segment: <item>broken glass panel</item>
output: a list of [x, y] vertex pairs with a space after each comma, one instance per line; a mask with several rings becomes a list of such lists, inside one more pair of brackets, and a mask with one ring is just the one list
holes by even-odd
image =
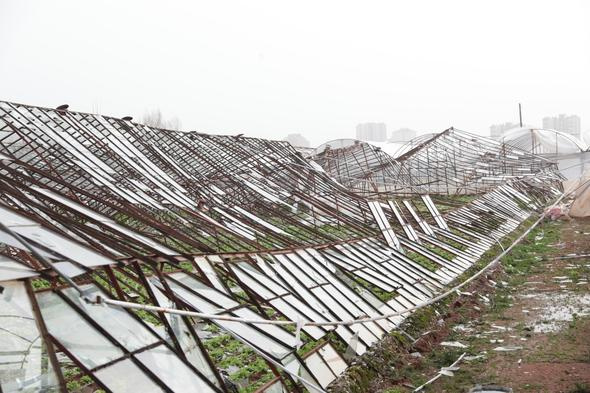
[[397, 250], [401, 250], [401, 246], [399, 241], [393, 230], [382, 209], [380, 202], [376, 201], [367, 201], [368, 205], [375, 220], [385, 239], [387, 244], [391, 247]]
[[32, 269], [4, 255], [0, 255], [0, 282], [38, 276], [38, 274]]
[[4, 207], [0, 207], [0, 220], [15, 232], [47, 249], [62, 255], [85, 266], [93, 266], [109, 264], [113, 264], [113, 261], [94, 251], [64, 237], [43, 227], [39, 224]]
[[1, 282], [3, 290], [0, 294], [0, 390], [4, 393], [24, 393], [43, 392], [48, 393], [59, 392], [59, 383], [50, 363], [45, 345], [38, 329], [24, 283], [17, 281]]
[[[127, 310], [117, 307], [110, 306], [106, 307], [89, 303], [82, 299], [77, 291], [71, 287], [62, 292], [67, 296], [91, 318], [95, 321], [129, 351], [133, 351], [155, 343], [160, 340], [157, 336], [129, 314]], [[95, 286], [89, 284], [81, 287], [88, 298], [93, 299], [99, 295], [104, 297], [108, 297]]]
[[90, 369], [119, 358], [124, 355], [123, 351], [102, 335], [88, 322], [86, 321], [59, 296], [55, 293], [50, 291], [44, 291], [36, 294], [44, 321], [50, 334], [57, 340], [85, 366]]

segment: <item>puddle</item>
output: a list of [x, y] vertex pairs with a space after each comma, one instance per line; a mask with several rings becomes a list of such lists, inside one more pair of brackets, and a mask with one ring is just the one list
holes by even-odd
[[535, 314], [528, 314], [533, 319], [530, 321], [533, 325], [533, 332], [542, 333], [556, 332], [562, 330], [566, 324], [574, 319], [574, 314], [579, 316], [590, 315], [590, 294], [561, 293], [545, 294], [540, 293], [535, 297], [545, 305], [539, 313]]

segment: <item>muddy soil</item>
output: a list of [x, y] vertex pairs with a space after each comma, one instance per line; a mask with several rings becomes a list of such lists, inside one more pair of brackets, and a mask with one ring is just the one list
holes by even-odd
[[409, 350], [415, 352], [408, 359], [407, 365], [396, 374], [403, 377], [393, 383], [386, 381], [375, 385], [372, 391], [387, 393], [408, 392], [437, 374], [441, 367], [451, 365], [461, 354], [467, 353], [457, 370], [451, 370], [452, 376], [443, 376], [425, 388], [424, 392], [466, 392], [478, 384], [490, 384], [510, 387], [515, 392], [581, 393], [590, 391], [590, 257], [578, 257], [590, 253], [590, 220], [546, 222], [528, 237], [528, 241], [516, 247], [503, 263], [503, 268], [479, 284], [481, 288], [472, 292], [473, 296], [463, 296], [449, 306], [449, 311], [441, 317], [431, 331], [417, 340]]

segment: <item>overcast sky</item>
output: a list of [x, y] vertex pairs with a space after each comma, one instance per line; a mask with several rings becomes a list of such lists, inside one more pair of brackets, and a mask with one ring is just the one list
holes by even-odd
[[71, 109], [117, 116], [131, 115], [138, 119], [148, 110], [159, 108], [166, 117], [179, 117], [183, 129], [214, 133], [236, 133], [278, 139], [295, 132], [303, 133], [314, 145], [330, 139], [354, 136], [356, 123], [371, 121], [386, 122], [389, 131], [405, 126], [423, 132], [440, 131], [450, 126], [486, 135], [491, 124], [518, 120], [517, 104], [522, 101], [525, 123], [541, 125], [542, 116], [568, 112], [580, 115], [584, 132], [590, 129], [590, 2], [586, 1], [386, 1], [208, 1], [60, 1], [0, 0], [0, 100], [52, 107], [68, 102]]

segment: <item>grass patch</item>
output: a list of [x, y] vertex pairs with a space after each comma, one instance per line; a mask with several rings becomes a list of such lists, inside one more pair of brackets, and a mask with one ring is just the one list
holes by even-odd
[[439, 267], [439, 265], [431, 261], [431, 260], [424, 256], [415, 252], [411, 251], [407, 250], [409, 251], [406, 251], [406, 256], [423, 267], [433, 272], [437, 270]]
[[254, 391], [267, 382], [274, 378], [274, 375], [264, 360], [253, 351], [237, 340], [228, 334], [223, 334], [218, 336], [204, 341], [203, 343], [212, 360], [219, 368], [226, 369], [230, 369], [236, 367], [238, 370], [229, 374], [230, 379], [237, 383], [242, 383], [245, 379], [247, 382], [247, 386], [240, 389], [240, 393], [249, 393]]

